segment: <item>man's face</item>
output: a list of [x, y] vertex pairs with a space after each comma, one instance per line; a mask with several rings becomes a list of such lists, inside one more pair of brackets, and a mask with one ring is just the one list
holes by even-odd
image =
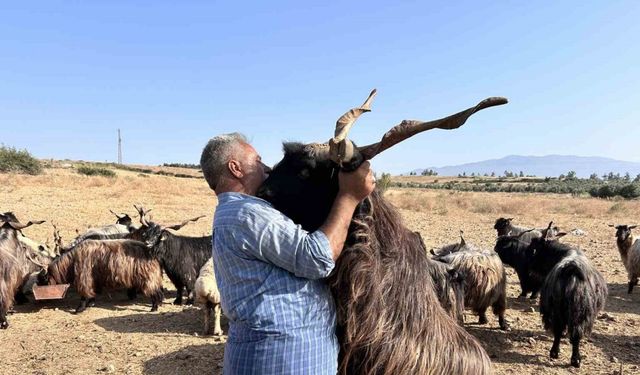
[[240, 147], [242, 154], [239, 158], [241, 160], [244, 176], [242, 180], [244, 186], [247, 194], [255, 195], [258, 189], [267, 177], [270, 170], [270, 168], [262, 163], [261, 157], [252, 146], [244, 142]]

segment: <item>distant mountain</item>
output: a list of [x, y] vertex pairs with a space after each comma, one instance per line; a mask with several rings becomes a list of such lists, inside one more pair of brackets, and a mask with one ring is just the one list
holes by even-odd
[[437, 167], [429, 167], [412, 171], [419, 175], [424, 170], [434, 170], [441, 176], [456, 176], [463, 173], [470, 175], [471, 173], [480, 174], [495, 172], [497, 176], [503, 175], [506, 170], [517, 174], [521, 171], [526, 175], [545, 176], [556, 177], [572, 170], [576, 172], [579, 177], [588, 177], [593, 173], [597, 173], [599, 177], [610, 172], [624, 174], [629, 172], [633, 178], [640, 173], [640, 163], [634, 162], [621, 161], [602, 157], [587, 157], [558, 155], [536, 156], [522, 156], [512, 155], [499, 159], [495, 159], [453, 166]]

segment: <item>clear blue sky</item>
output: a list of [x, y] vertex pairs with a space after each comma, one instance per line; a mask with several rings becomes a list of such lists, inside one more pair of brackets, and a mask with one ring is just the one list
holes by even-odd
[[373, 159], [376, 171], [399, 173], [420, 167], [448, 165], [518, 154], [530, 155], [563, 154], [604, 156], [640, 162], [640, 2], [636, 1], [488, 1], [407, 1], [327, 2], [276, 1], [220, 3], [216, 2], [108, 1], [98, 2], [50, 1], [34, 3], [4, 2], [0, 7], [0, 143], [28, 150], [38, 157], [112, 161], [117, 158], [116, 128], [123, 129], [124, 162], [151, 164], [170, 162], [198, 163], [202, 146], [215, 134], [236, 131], [244, 132], [270, 165], [281, 159], [281, 141], [327, 141], [340, 114], [363, 101], [372, 87], [379, 90], [371, 113], [365, 114], [351, 131], [351, 138], [361, 145], [377, 141], [386, 130], [403, 119], [434, 119], [467, 107], [488, 96], [507, 96], [511, 104], [477, 113], [464, 127], [452, 132], [438, 131], [421, 134]]

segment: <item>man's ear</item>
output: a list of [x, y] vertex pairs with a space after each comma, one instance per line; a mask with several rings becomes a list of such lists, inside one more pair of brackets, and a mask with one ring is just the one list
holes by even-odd
[[242, 172], [242, 167], [239, 161], [235, 160], [230, 160], [227, 165], [228, 168], [230, 172], [234, 177], [238, 178], [242, 178], [244, 175], [243, 170]]

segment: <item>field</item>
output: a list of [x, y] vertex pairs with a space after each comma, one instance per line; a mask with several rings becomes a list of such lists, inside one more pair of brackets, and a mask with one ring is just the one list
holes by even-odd
[[[583, 366], [579, 371], [569, 367], [570, 347], [566, 339], [562, 342], [560, 360], [548, 359], [551, 337], [543, 332], [536, 304], [515, 299], [520, 289], [515, 274], [509, 269], [508, 304], [507, 318], [513, 330], [505, 333], [497, 329], [497, 320], [489, 315], [489, 325], [479, 327], [474, 316], [466, 314], [466, 329], [479, 338], [491, 356], [497, 374], [613, 374], [622, 368], [624, 374], [640, 374], [640, 288], [631, 296], [626, 294], [626, 273], [620, 261], [610, 223], [635, 223], [639, 221], [640, 201], [605, 200], [562, 195], [479, 193], [401, 189], [390, 189], [386, 196], [400, 209], [408, 228], [420, 231], [429, 249], [457, 241], [459, 230], [463, 229], [468, 242], [492, 248], [495, 240], [494, 221], [498, 216], [513, 216], [519, 224], [541, 227], [553, 220], [565, 230], [582, 229], [584, 236], [568, 235], [563, 241], [581, 246], [608, 282], [610, 294], [604, 316], [596, 321], [594, 334], [583, 346]], [[143, 296], [131, 304], [123, 292], [100, 295], [96, 306], [77, 316], [72, 313], [80, 299], [73, 292], [63, 301], [32, 303], [16, 307], [17, 313], [9, 317], [11, 328], [0, 332], [0, 373], [51, 374], [172, 374], [221, 373], [225, 338], [201, 337], [202, 317], [200, 308], [172, 306], [175, 289], [166, 281], [167, 294], [159, 312], [149, 313], [150, 303]], [[30, 220], [47, 220], [46, 224], [26, 228], [25, 234], [42, 242], [52, 239], [51, 221], [57, 224], [65, 241], [72, 239], [78, 229], [115, 222], [110, 211], [134, 213], [133, 203], [152, 208], [152, 219], [170, 225], [205, 213], [208, 217], [185, 227], [179, 232], [191, 235], [209, 234], [216, 198], [202, 179], [169, 177], [116, 169], [117, 178], [80, 176], [68, 168], [47, 168], [42, 176], [0, 174], [0, 211], [14, 211], [23, 222]]]

